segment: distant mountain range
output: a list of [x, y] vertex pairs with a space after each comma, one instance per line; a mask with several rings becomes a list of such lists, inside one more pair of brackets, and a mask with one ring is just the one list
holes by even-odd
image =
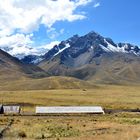
[[102, 55], [103, 54], [111, 52], [112, 53], [118, 53], [133, 54], [137, 56], [140, 56], [140, 49], [138, 46], [130, 44], [131, 43], [114, 43], [112, 39], [104, 37], [95, 32], [91, 32], [83, 36], [81, 36], [75, 35], [67, 40], [66, 41], [62, 41], [59, 45], [55, 45], [50, 51], [46, 50], [47, 53], [44, 55], [42, 55], [38, 53], [38, 55], [29, 55], [25, 56], [21, 59], [22, 61], [22, 62], [30, 64], [30, 63], [35, 64], [36, 64], [42, 61], [43, 60], [49, 60], [61, 53], [63, 54], [62, 59], [66, 59], [66, 57], [71, 56], [71, 58], [78, 56], [80, 54], [81, 54], [86, 51], [90, 51], [91, 53], [91, 57], [97, 57]]
[[[0, 50], [0, 80], [2, 79], [5, 81], [11, 77], [10, 79], [24, 79], [44, 78], [50, 76], [60, 76], [56, 81], [63, 81], [67, 76], [76, 78], [87, 82], [89, 83], [82, 83], [80, 80], [75, 83], [81, 83], [87, 87], [91, 87], [91, 83], [100, 83], [123, 84], [130, 84], [128, 83], [139, 84], [140, 82], [140, 50], [139, 46], [133, 45], [129, 43], [115, 43], [112, 39], [104, 37], [95, 32], [91, 32], [83, 36], [74, 35], [74, 36], [66, 40], [61, 42], [60, 44], [56, 45], [44, 55], [38, 53], [38, 55], [29, 55], [25, 56], [20, 60], [11, 56], [4, 51]], [[76, 79], [68, 79], [67, 83], [71, 81], [76, 81]], [[42, 85], [46, 80], [42, 80]], [[37, 84], [32, 81], [31, 83]], [[47, 83], [51, 83], [47, 80]], [[77, 84], [74, 86], [77, 87]]]
[[22, 59], [24, 59], [24, 57], [32, 55], [35, 56], [41, 56], [45, 54], [47, 51], [48, 53], [48, 49], [42, 46], [43, 47], [29, 47], [22, 44], [17, 44], [17, 46], [12, 46], [2, 45], [1, 44], [0, 49], [10, 54], [15, 57], [16, 57], [21, 60]]
[[[138, 56], [139, 54], [140, 56], [140, 49], [138, 46], [130, 44], [131, 43], [114, 43], [112, 39], [103, 37], [97, 33], [92, 31], [84, 36], [81, 36], [75, 35], [65, 41], [62, 41], [60, 44], [56, 45], [50, 50], [43, 48], [32, 48], [25, 46], [24, 45], [24, 50], [27, 50], [28, 53], [27, 53], [23, 51], [23, 53], [17, 53], [19, 52], [14, 53], [14, 47], [6, 46], [1, 46], [0, 49], [7, 52], [8, 53], [19, 59], [23, 62], [27, 64], [36, 64], [40, 62], [45, 59], [49, 60], [50, 59], [54, 57], [60, 53], [65, 52], [65, 48], [67, 50], [71, 50], [71, 49], [76, 48], [76, 52], [79, 53], [86, 50], [87, 49], [95, 50], [96, 48], [96, 56], [106, 52], [113, 52], [132, 53]], [[20, 50], [20, 45], [19, 48]], [[70, 53], [72, 52], [67, 52]], [[67, 49], [68, 47], [69, 49]], [[46, 51], [46, 55], [45, 53]]]

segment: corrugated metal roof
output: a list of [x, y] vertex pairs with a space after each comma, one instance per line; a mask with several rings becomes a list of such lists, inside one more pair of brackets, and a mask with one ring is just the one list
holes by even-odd
[[20, 111], [20, 106], [3, 106], [4, 112], [5, 113], [19, 113]]
[[36, 113], [43, 113], [41, 114], [46, 113], [96, 113], [94, 114], [98, 113], [102, 113], [103, 114], [104, 112], [102, 108], [103, 107], [97, 106], [67, 106], [63, 107], [59, 106], [55, 106], [51, 107], [36, 107]]

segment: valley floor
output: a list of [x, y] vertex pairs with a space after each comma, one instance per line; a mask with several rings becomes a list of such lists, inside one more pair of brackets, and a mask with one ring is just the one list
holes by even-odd
[[[140, 113], [123, 112], [121, 113], [117, 113], [101, 115], [82, 115], [52, 116], [0, 116], [0, 131], [12, 120], [13, 122], [9, 129], [6, 130], [3, 134], [3, 140], [13, 140], [25, 138], [23, 140], [45, 139], [56, 140], [115, 140], [137, 140], [140, 136]], [[106, 109], [114, 109], [112, 110], [121, 109], [135, 109], [140, 108], [140, 87], [136, 86], [123, 86], [104, 85], [96, 87], [95, 89], [79, 89], [61, 90], [23, 91], [0, 91], [0, 103], [9, 104], [18, 104], [22, 105], [22, 112], [27, 113], [35, 113], [35, 105], [55, 106], [69, 105], [91, 105], [95, 106], [97, 105], [101, 106]]]

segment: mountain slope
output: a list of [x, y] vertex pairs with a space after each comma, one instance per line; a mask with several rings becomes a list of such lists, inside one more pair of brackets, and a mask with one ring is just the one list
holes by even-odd
[[46, 72], [45, 72], [40, 68], [36, 66], [32, 65], [26, 65], [20, 62], [17, 58], [13, 57], [7, 53], [1, 50], [0, 51], [0, 81], [4, 82], [5, 81], [9, 81], [14, 80], [23, 79], [31, 77], [37, 77], [42, 75], [46, 75]]
[[75, 77], [80, 79], [89, 80], [93, 82], [106, 83], [130, 83], [128, 82], [139, 83], [140, 81], [140, 49], [138, 46], [132, 45], [128, 43], [121, 43], [117, 44], [112, 41], [111, 39], [102, 37], [102, 36], [94, 32], [90, 32], [90, 33], [84, 36], [80, 37], [76, 35], [69, 39], [65, 41], [63, 41], [58, 45], [57, 45], [47, 53], [45, 55], [45, 60], [42, 61], [39, 65], [40, 67], [53, 75], [57, 75], [70, 76]]
[[85, 81], [74, 78], [68, 77], [48, 77], [48, 74], [45, 72], [40, 68], [34, 65], [30, 65], [24, 64], [19, 60], [17, 58], [13, 57], [7, 53], [1, 50], [0, 51], [0, 90], [38, 90], [57, 89], [71, 89], [90, 88], [95, 88], [96, 86]]

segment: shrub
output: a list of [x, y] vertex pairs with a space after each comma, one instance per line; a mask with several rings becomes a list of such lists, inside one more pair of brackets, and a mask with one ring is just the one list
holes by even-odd
[[22, 138], [23, 138], [27, 137], [26, 133], [23, 131], [22, 131], [18, 133], [18, 136]]

